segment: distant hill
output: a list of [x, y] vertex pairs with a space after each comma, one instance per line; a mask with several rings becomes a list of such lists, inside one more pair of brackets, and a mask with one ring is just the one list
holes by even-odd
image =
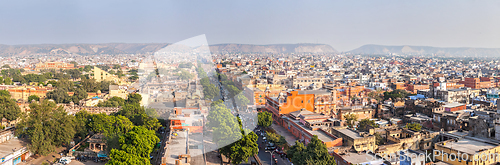
[[[131, 54], [153, 52], [157, 51], [169, 45], [166, 43], [107, 43], [105, 44], [47, 44], [25, 45], [0, 45], [0, 56], [13, 56], [20, 55], [43, 54], [51, 55], [72, 54], [86, 55], [105, 54]], [[211, 45], [209, 49], [213, 52], [229, 52], [233, 53], [238, 52], [249, 53], [253, 52], [258, 53], [302, 53], [306, 52], [317, 53], [332, 53], [337, 51], [330, 46], [323, 44], [287, 44], [265, 45], [235, 44], [219, 44], [215, 45]]]
[[0, 56], [13, 56], [18, 55], [41, 54], [55, 55], [68, 54], [78, 54], [82, 55], [101, 54], [126, 54], [139, 53], [154, 52], [158, 50], [167, 46], [169, 44], [163, 43], [109, 43], [105, 44], [48, 44], [26, 45], [0, 45]]
[[338, 52], [334, 48], [329, 45], [321, 44], [282, 44], [262, 45], [240, 44], [218, 44], [212, 45], [210, 47], [211, 52], [226, 52], [235, 53], [239, 52], [244, 53], [333, 53]]
[[500, 57], [500, 48], [472, 48], [468, 47], [446, 48], [439, 47], [421, 46], [395, 46], [373, 45], [365, 45], [348, 52], [356, 54], [389, 54], [393, 53], [397, 54], [414, 55], [418, 55], [429, 56], [433, 55], [445, 57]]

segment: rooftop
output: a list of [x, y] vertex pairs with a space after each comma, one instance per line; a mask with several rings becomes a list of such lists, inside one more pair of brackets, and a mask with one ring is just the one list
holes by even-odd
[[356, 139], [363, 138], [363, 137], [359, 135], [359, 133], [349, 129], [338, 129], [340, 130], [336, 130], [338, 131], [345, 135], [354, 139]]
[[302, 95], [305, 94], [309, 94], [322, 95], [331, 94], [331, 93], [325, 90], [306, 90], [302, 91], [303, 90], [299, 91], [298, 90], [298, 94]]
[[4, 158], [6, 156], [10, 154], [16, 150], [18, 150], [28, 145], [27, 144], [27, 143], [18, 139], [19, 138], [15, 138], [13, 139], [12, 139], [2, 143], [0, 143], [0, 158]]
[[474, 140], [463, 138], [465, 139], [461, 139], [456, 142], [450, 142], [444, 143], [444, 146], [449, 148], [457, 150], [461, 152], [470, 154], [474, 154], [478, 152], [483, 149], [490, 149], [496, 147], [495, 145], [490, 144]]
[[462, 106], [466, 104], [459, 103], [453, 102], [455, 103], [449, 103], [443, 106], [443, 107], [448, 108], [452, 108]]

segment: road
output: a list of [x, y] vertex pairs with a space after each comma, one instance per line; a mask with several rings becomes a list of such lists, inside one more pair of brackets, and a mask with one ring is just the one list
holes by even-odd
[[[258, 155], [262, 163], [263, 164], [267, 165], [274, 165], [274, 160], [271, 164], [271, 154], [268, 152], [264, 152], [266, 151], [265, 149], [266, 145], [263, 141], [262, 136], [259, 135], [258, 141], [257, 142], [259, 146], [259, 151]], [[292, 164], [285, 159], [287, 158], [281, 158], [279, 155], [274, 153], [275, 154], [275, 158], [278, 160], [278, 164], [276, 165], [289, 165]]]

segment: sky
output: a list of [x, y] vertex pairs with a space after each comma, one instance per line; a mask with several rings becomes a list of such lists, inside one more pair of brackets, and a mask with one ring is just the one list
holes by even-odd
[[276, 0], [272, 1], [254, 0], [228, 1], [224, 0], [210, 1], [203, 0], [149, 1], [107, 0], [103, 1], [85, 0], [46, 0], [42, 1], [30, 0], [1, 0], [0, 5], [0, 44], [14, 45], [25, 44], [104, 43], [173, 43], [199, 35], [205, 34], [209, 44], [229, 43], [254, 44], [321, 43], [330, 45], [338, 51], [348, 51], [366, 44], [431, 46], [442, 47], [467, 47], [500, 48], [500, 1], [452, 0], [431, 1], [427, 0], [410, 1], [392, 0], [383, 0], [329, 1], [325, 0], [305, 1]]

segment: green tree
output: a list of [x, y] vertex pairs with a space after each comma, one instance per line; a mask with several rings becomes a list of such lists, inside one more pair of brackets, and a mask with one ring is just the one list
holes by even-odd
[[358, 130], [364, 131], [368, 131], [371, 128], [375, 128], [376, 126], [375, 122], [374, 120], [366, 119], [362, 119], [358, 124]]
[[4, 96], [8, 98], [12, 97], [11, 96], [10, 93], [6, 90], [0, 90], [0, 97]]
[[41, 99], [39, 97], [35, 95], [32, 95], [28, 97], [28, 102], [32, 102], [33, 100], [38, 101]]
[[258, 146], [257, 142], [258, 136], [253, 132], [248, 130], [249, 134], [244, 134], [245, 131], [242, 130], [243, 137], [239, 140], [235, 142], [230, 145], [221, 148], [220, 152], [227, 157], [232, 164], [240, 164], [244, 162], [248, 162], [248, 158], [258, 153]]
[[188, 72], [183, 69], [182, 70], [181, 68], [180, 73], [175, 74], [175, 76], [179, 76], [180, 79], [185, 80], [189, 80], [193, 78], [195, 76], [193, 75], [192, 74]]
[[153, 151], [154, 146], [160, 141], [156, 134], [154, 130], [149, 130], [143, 127], [135, 126], [132, 130], [121, 136], [119, 140], [121, 149], [128, 153], [136, 155], [141, 157], [148, 158], [149, 158], [149, 154]]
[[306, 164], [306, 160], [307, 156], [305, 153], [306, 153], [306, 148], [302, 142], [296, 141], [294, 145], [287, 151], [287, 155], [294, 164]]
[[81, 85], [83, 89], [87, 92], [96, 92], [100, 90], [101, 90], [101, 84], [95, 81], [95, 79], [85, 79], [81, 81]]
[[114, 149], [113, 148], [110, 152], [110, 156], [109, 154], [110, 160], [105, 164], [108, 165], [132, 165], [130, 164], [139, 165], [149, 165], [151, 164], [149, 158], [140, 157], [140, 156], [132, 154], [130, 154], [122, 150]]
[[[20, 117], [21, 113], [21, 111], [19, 107], [15, 101], [11, 99], [10, 100], [10, 95], [7, 96], [3, 94], [0, 94], [0, 119], [1, 119], [5, 118], [7, 121], [11, 121], [15, 120]], [[1, 127], [1, 122], [0, 125]]]
[[407, 123], [405, 127], [406, 128], [411, 130], [414, 131], [418, 132], [421, 131], [422, 126], [418, 123]]
[[358, 119], [356, 115], [352, 114], [346, 114], [344, 117], [348, 126], [351, 127], [353, 127], [355, 122]]
[[124, 106], [125, 102], [126, 101], [122, 98], [114, 96], [114, 97], [103, 102], [100, 102], [96, 105], [99, 107], [117, 107]]
[[76, 69], [68, 69], [70, 70], [66, 70], [65, 72], [70, 75], [73, 80], [80, 78], [82, 74], [80, 70]]
[[219, 88], [218, 88], [213, 84], [209, 84], [206, 86], [204, 86], [203, 91], [205, 98], [210, 99], [212, 99], [219, 95], [220, 91]]
[[243, 108], [247, 108], [245, 107], [250, 103], [249, 99], [245, 96], [244, 97], [243, 93], [238, 93], [240, 94], [237, 94], [235, 98], [236, 104]]
[[37, 154], [46, 155], [51, 152], [55, 151], [55, 148], [64, 144], [68, 144], [75, 135], [74, 122], [74, 117], [66, 113], [62, 106], [57, 107], [55, 103], [45, 100], [39, 104], [35, 103], [31, 103], [30, 106], [31, 112], [28, 116], [24, 116], [20, 123], [16, 127], [16, 133], [29, 136], [30, 142], [30, 149], [33, 153]]
[[258, 115], [258, 125], [263, 127], [267, 127], [271, 126], [273, 121], [272, 114], [268, 112], [259, 112]]
[[1, 67], [4, 68], [11, 68], [10, 65], [6, 64], [5, 64]]
[[141, 94], [134, 93], [130, 93], [132, 94], [129, 94], [127, 99], [126, 102], [129, 103], [138, 103], [138, 104], [142, 101], [142, 97]]
[[375, 133], [374, 135], [376, 138], [376, 145], [384, 145], [385, 143], [385, 139], [379, 134], [381, 133]]
[[149, 130], [156, 130], [161, 127], [161, 125], [158, 120], [159, 119], [153, 118], [144, 113], [142, 113], [134, 116], [132, 122], [137, 126], [142, 126], [148, 129]]
[[145, 111], [145, 113], [149, 116], [153, 118], [159, 118], [159, 116], [156, 110], [157, 109], [151, 108], [146, 108]]
[[7, 85], [12, 85], [13, 83], [11, 79], [12, 78], [6, 77], [5, 76], [4, 83]]
[[114, 64], [113, 67], [113, 69], [120, 69], [122, 67], [118, 64]]
[[297, 141], [295, 145], [290, 148], [287, 153], [291, 159], [291, 161], [295, 164], [316, 165], [316, 164], [323, 165], [335, 164], [334, 158], [328, 153], [328, 150], [325, 144], [320, 140], [319, 139], [317, 135], [314, 135], [311, 140], [307, 145], [307, 147], [306, 147], [301, 143]]
[[78, 67], [78, 63], [75, 61], [71, 61], [70, 64], [73, 64], [76, 69]]
[[67, 92], [67, 90], [65, 90], [62, 88], [58, 88], [55, 90], [51, 91], [46, 94], [48, 99], [52, 99], [53, 100], [57, 103], [63, 103], [67, 102], [68, 98], [70, 98]]
[[75, 128], [74, 128], [76, 133], [75, 136], [76, 137], [84, 138], [89, 133], [89, 129], [88, 125], [90, 121], [92, 115], [85, 110], [81, 110], [75, 114], [75, 125], [74, 123]]

